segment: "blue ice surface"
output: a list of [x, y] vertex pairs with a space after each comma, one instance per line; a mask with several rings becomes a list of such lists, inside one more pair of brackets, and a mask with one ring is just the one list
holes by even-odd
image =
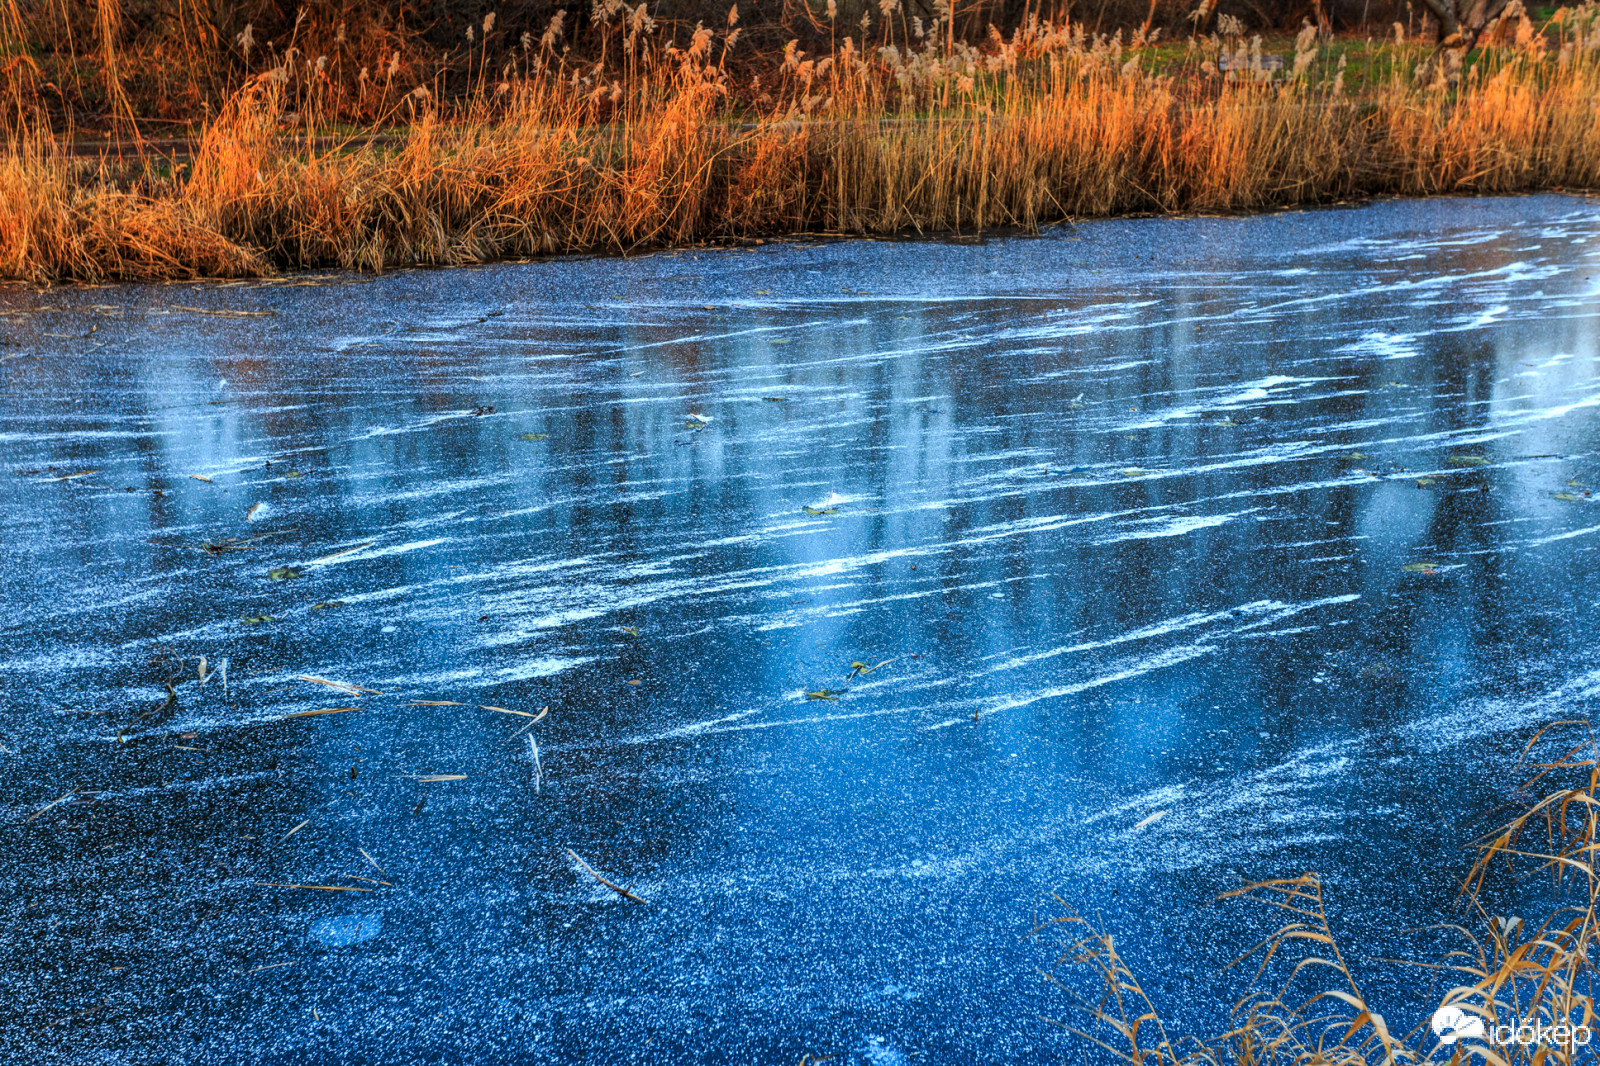
[[370, 913], [326, 917], [314, 921], [309, 932], [312, 938], [325, 947], [347, 947], [379, 937], [382, 930], [382, 913]]
[[1248, 880], [1319, 871], [1370, 998], [1397, 1032], [1424, 1022], [1433, 980], [1363, 960], [1416, 953], [1405, 932], [1452, 919], [1462, 873], [1533, 729], [1600, 713], [1600, 204], [1550, 197], [1402, 202], [1257, 217], [1115, 220], [978, 243], [838, 242], [234, 284], [0, 290], [0, 986], [15, 1023], [0, 1029], [0, 1062], [162, 1064], [761, 1062], [1083, 1063], [1084, 1045], [1042, 1018], [1072, 1018], [1070, 997], [1042, 980], [1071, 934], [1056, 897], [1112, 932], [1176, 1032], [1219, 1032], [1249, 968], [1221, 969], [1262, 934], [1260, 914], [1216, 896]]

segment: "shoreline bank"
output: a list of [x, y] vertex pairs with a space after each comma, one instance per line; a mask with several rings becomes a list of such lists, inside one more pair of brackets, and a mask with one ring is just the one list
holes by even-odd
[[1392, 197], [1600, 190], [1600, 5], [1561, 21], [1553, 34], [1468, 54], [1387, 44], [1368, 47], [1358, 60], [1303, 33], [1291, 65], [1265, 63], [1259, 39], [1192, 39], [1180, 54], [1047, 26], [992, 40], [990, 49], [857, 52], [849, 39], [818, 60], [789, 48], [766, 79], [736, 85], [698, 32], [690, 48], [635, 46], [616, 71], [538, 64], [463, 99], [436, 101], [423, 86], [405, 95], [403, 125], [340, 126], [336, 104], [284, 67], [254, 77], [197, 134], [187, 158], [162, 157], [133, 135], [114, 159], [85, 160], [41, 121], [23, 122], [0, 152], [0, 279], [46, 282], [266, 276], [294, 269], [344, 268], [375, 273], [411, 266], [463, 265], [565, 254], [614, 254], [811, 234], [864, 237], [1027, 231], [1069, 220], [1141, 215], [1235, 214]]

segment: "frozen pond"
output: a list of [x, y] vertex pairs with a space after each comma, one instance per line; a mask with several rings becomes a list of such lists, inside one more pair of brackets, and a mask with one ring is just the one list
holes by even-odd
[[[1066, 1009], [1036, 972], [1053, 954], [1028, 932], [1054, 892], [1116, 930], [1174, 1014], [1208, 1026], [1209, 977], [1239, 946], [1215, 893], [1248, 878], [1323, 871], [1349, 930], [1393, 929], [1443, 915], [1510, 760], [1537, 723], [1595, 714], [1600, 696], [1600, 455], [1600, 202], [1557, 197], [1395, 203], [1248, 219], [1125, 220], [983, 243], [808, 244], [265, 284], [0, 291], [0, 701], [0, 987], [8, 1006], [0, 1059], [28, 1063], [793, 1062], [1059, 1062], [1080, 1045], [1039, 1019]], [[1393, 1030], [1416, 1024], [1419, 990], [1383, 989]]]

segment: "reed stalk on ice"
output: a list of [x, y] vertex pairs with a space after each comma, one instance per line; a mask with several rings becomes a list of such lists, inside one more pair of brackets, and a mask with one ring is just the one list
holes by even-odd
[[1349, 956], [1329, 917], [1324, 881], [1314, 873], [1251, 884], [1223, 894], [1234, 906], [1253, 902], [1282, 925], [1233, 963], [1246, 985], [1224, 1030], [1208, 1037], [1178, 1033], [1108, 933], [1070, 910], [1039, 925], [1038, 934], [1064, 934], [1066, 943], [1050, 976], [1067, 996], [1062, 1024], [1107, 1060], [1142, 1066], [1396, 1066], [1418, 1062], [1452, 1066], [1566, 1066], [1594, 1061], [1597, 1031], [1595, 966], [1600, 960], [1600, 876], [1594, 861], [1600, 845], [1600, 750], [1586, 723], [1559, 723], [1535, 736], [1528, 750], [1542, 751], [1531, 780], [1510, 793], [1520, 811], [1482, 839], [1461, 887], [1459, 915], [1443, 915], [1432, 931], [1454, 940], [1453, 950], [1408, 964], [1416, 988], [1437, 989], [1420, 1024], [1405, 1028], [1391, 1023], [1356, 971], [1392, 964], [1393, 944], [1362, 943], [1360, 956]]

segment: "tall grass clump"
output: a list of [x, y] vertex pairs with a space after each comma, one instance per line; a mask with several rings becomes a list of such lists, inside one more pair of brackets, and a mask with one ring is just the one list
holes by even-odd
[[89, 171], [64, 153], [60, 145], [36, 129], [24, 129], [0, 150], [0, 277], [45, 280], [60, 278], [95, 280], [103, 278], [220, 277], [260, 275], [273, 267], [258, 251], [188, 210], [173, 188], [143, 191], [112, 179], [103, 166]]
[[1565, 8], [1538, 24], [1514, 3], [1474, 52], [1438, 50], [1395, 41], [1361, 50], [1357, 62], [1307, 28], [1280, 70], [1234, 18], [1177, 46], [1037, 19], [972, 45], [886, 1], [852, 27], [830, 24], [826, 50], [809, 55], [797, 37], [778, 54], [743, 56], [737, 8], [714, 28], [657, 25], [645, 7], [593, 0], [586, 58], [574, 59], [562, 13], [540, 34], [502, 42], [491, 15], [470, 29], [454, 78], [406, 86], [399, 51], [352, 79], [295, 46], [265, 55], [242, 33], [236, 50], [261, 61], [178, 149], [146, 143], [116, 86], [139, 75], [115, 49], [115, 0], [100, 0], [108, 106], [122, 137], [96, 159], [68, 151], [75, 133], [26, 103], [39, 87], [0, 0], [10, 108], [0, 166], [0, 277], [39, 279], [190, 276], [330, 265], [368, 270], [569, 252], [603, 252], [799, 233], [876, 234], [1038, 226], [1055, 220], [1133, 212], [1238, 211], [1380, 194], [1494, 193], [1600, 185], [1600, 5]]
[[[1549, 791], [1481, 840], [1461, 890], [1461, 914], [1436, 929], [1458, 938], [1459, 945], [1439, 959], [1416, 961], [1415, 973], [1431, 981], [1443, 976], [1446, 989], [1429, 1016], [1408, 1031], [1395, 1031], [1367, 994], [1329, 920], [1323, 883], [1316, 874], [1257, 883], [1224, 894], [1223, 898], [1259, 904], [1283, 924], [1233, 965], [1255, 971], [1222, 1033], [1209, 1037], [1176, 1034], [1109, 934], [1071, 911], [1042, 925], [1039, 930], [1066, 934], [1067, 943], [1050, 978], [1068, 993], [1075, 1013], [1061, 1024], [1108, 1058], [1140, 1066], [1372, 1066], [1414, 1063], [1558, 1066], [1594, 1061], [1596, 1050], [1596, 964], [1600, 962], [1600, 876], [1594, 859], [1600, 850], [1600, 751], [1591, 735], [1574, 747], [1558, 747], [1514, 797], [1533, 797], [1540, 783]], [[1527, 918], [1494, 913], [1517, 886]], [[1542, 905], [1528, 902], [1527, 881], [1536, 874], [1547, 879]]]

